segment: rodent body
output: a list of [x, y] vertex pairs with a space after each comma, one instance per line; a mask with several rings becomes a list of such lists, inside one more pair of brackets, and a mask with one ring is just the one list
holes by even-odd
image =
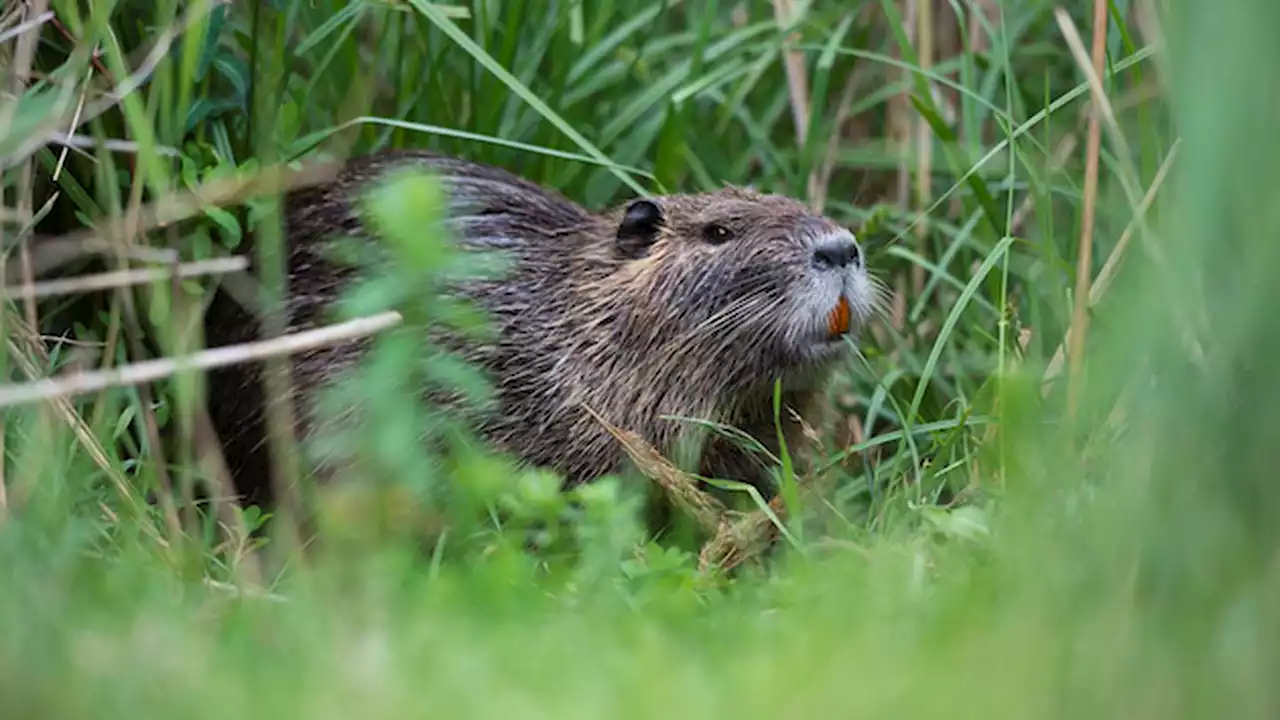
[[[291, 192], [285, 201], [289, 328], [300, 329], [326, 323], [324, 313], [350, 282], [351, 274], [321, 255], [327, 236], [365, 233], [353, 208], [359, 193], [394, 167], [417, 166], [440, 176], [448, 195], [448, 226], [459, 245], [505, 252], [509, 264], [500, 278], [468, 283], [463, 292], [488, 312], [497, 334], [493, 340], [462, 344], [463, 355], [487, 373], [496, 387], [498, 407], [481, 423], [484, 437], [527, 464], [562, 472], [570, 486], [621, 470], [626, 459], [620, 445], [583, 405], [615, 425], [633, 432], [670, 457], [697, 419], [732, 425], [775, 452], [778, 446], [773, 407], [773, 380], [783, 377], [784, 405], [804, 414], [818, 396], [819, 385], [873, 311], [875, 291], [853, 234], [792, 199], [733, 187], [709, 193], [639, 199], [605, 213], [591, 213], [560, 195], [500, 169], [422, 151], [395, 151], [352, 159], [333, 183]], [[261, 502], [269, 473], [261, 407], [260, 365], [231, 367], [211, 374], [210, 409], [238, 489]], [[318, 388], [360, 356], [361, 343], [308, 351], [290, 358], [301, 438], [313, 430], [308, 403]], [[707, 436], [695, 470], [708, 476], [748, 482], [770, 494], [766, 465], [734, 442]], [[210, 309], [207, 334], [210, 346], [245, 341], [256, 336], [258, 324], [227, 300]], [[784, 408], [782, 420], [790, 447], [795, 447], [798, 427]]]

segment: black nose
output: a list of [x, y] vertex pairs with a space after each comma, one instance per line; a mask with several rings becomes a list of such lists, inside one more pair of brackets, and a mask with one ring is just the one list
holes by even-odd
[[817, 267], [827, 269], [842, 268], [857, 262], [859, 258], [859, 249], [853, 238], [845, 237], [837, 239], [825, 241], [814, 249], [813, 262]]

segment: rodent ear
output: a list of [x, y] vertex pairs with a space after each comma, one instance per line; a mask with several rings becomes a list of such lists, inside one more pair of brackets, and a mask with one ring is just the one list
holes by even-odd
[[660, 230], [664, 222], [664, 218], [661, 208], [652, 200], [640, 199], [633, 202], [627, 206], [617, 230], [616, 244], [618, 249], [624, 256], [632, 258], [640, 257], [657, 239]]

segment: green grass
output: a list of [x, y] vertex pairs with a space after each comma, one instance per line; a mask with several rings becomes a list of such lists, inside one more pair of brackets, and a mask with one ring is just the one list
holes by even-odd
[[[50, 404], [3, 407], [4, 507], [0, 517], [0, 709], [3, 717], [693, 716], [742, 717], [1275, 717], [1280, 701], [1268, 678], [1280, 677], [1280, 492], [1273, 480], [1280, 332], [1273, 319], [1280, 269], [1280, 110], [1271, 91], [1280, 81], [1280, 7], [1270, 0], [1230, 3], [1158, 2], [1159, 26], [1141, 18], [1148, 3], [1112, 2], [1092, 274], [1097, 279], [1122, 236], [1131, 235], [1114, 281], [1092, 307], [1076, 411], [1068, 414], [1068, 370], [1042, 392], [1041, 378], [1073, 321], [1090, 88], [1049, 2], [1007, 0], [976, 21], [981, 47], [966, 32], [978, 2], [939, 3], [933, 20], [962, 11], [963, 43], [924, 54], [903, 2], [814, 3], [783, 33], [769, 3], [683, 2], [237, 2], [49, 2], [57, 22], [25, 30], [15, 8], [0, 10], [5, 99], [0, 106], [4, 250], [15, 263], [17, 238], [109, 227], [178, 192], [292, 159], [425, 146], [508, 167], [597, 209], [644, 192], [708, 189], [730, 181], [822, 201], [823, 211], [860, 232], [876, 275], [901, 292], [902, 316], [885, 315], [834, 380], [819, 460], [838, 481], [767, 559], [731, 575], [699, 572], [695, 546], [645, 537], [631, 478], [562, 494], [550, 475], [517, 471], [450, 426], [447, 416], [404, 400], [417, 384], [436, 381], [482, 395], [485, 383], [427, 348], [413, 329], [430, 317], [471, 318], [416, 291], [450, 265], [448, 248], [411, 241], [431, 221], [431, 185], [398, 185], [373, 204], [398, 261], [348, 299], [350, 315], [394, 306], [407, 320], [338, 391], [375, 419], [357, 435], [328, 439], [378, 460], [372, 486], [318, 498], [325, 539], [301, 562], [277, 535], [266, 543], [216, 529], [193, 489], [213, 473], [195, 458], [204, 445], [187, 418], [200, 393], [195, 373]], [[192, 351], [201, 302], [217, 279], [198, 278], [46, 299], [4, 298], [1, 395], [39, 376]], [[274, 201], [261, 198], [204, 211], [130, 241], [178, 250], [184, 261], [234, 253], [248, 230], [260, 234], [267, 296], [280, 290]], [[919, 157], [896, 150], [894, 123], [924, 121], [933, 131], [928, 193], [919, 199]], [[798, 134], [781, 49], [792, 31], [811, 95], [807, 126]], [[448, 463], [410, 440], [426, 427], [453, 448]], [[1087, 53], [1092, 7], [1068, 7]], [[1135, 211], [1167, 164], [1170, 172], [1142, 217]], [[220, 522], [254, 528], [262, 517], [253, 509]], [[65, 150], [72, 119], [90, 146]], [[424, 527], [443, 538], [426, 552], [416, 543]], [[898, 179], [906, 175], [909, 205], [898, 205]]]

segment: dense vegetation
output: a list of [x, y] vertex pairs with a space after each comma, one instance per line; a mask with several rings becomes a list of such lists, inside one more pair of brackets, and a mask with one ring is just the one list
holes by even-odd
[[[255, 717], [437, 714], [569, 717], [874, 715], [1274, 717], [1280, 700], [1267, 678], [1280, 675], [1280, 496], [1272, 477], [1280, 382], [1267, 359], [1280, 349], [1280, 327], [1271, 319], [1280, 268], [1280, 116], [1279, 4], [1112, 0], [1099, 37], [1094, 4], [1014, 0], [493, 2], [32, 0], [0, 8], [2, 245], [7, 258], [0, 385], [0, 715], [7, 717]], [[323, 171], [325, 160], [390, 147], [428, 147], [507, 167], [597, 209], [643, 193], [746, 184], [799, 197], [857, 230], [892, 299], [830, 388], [830, 415], [813, 437], [821, 473], [795, 475], [780, 457], [786, 512], [746, 516], [776, 530], [773, 552], [751, 551], [729, 572], [698, 560], [703, 535], [647, 535], [644, 477], [615, 478], [565, 494], [549, 473], [516, 470], [407, 391], [428, 381], [483, 395], [485, 380], [426, 346], [415, 327], [454, 309], [420, 292], [453, 258], [445, 238], [420, 231], [436, 220], [434, 186], [411, 178], [368, 199], [396, 260], [349, 297], [342, 321], [396, 309], [404, 322], [380, 334], [373, 356], [335, 391], [360, 402], [371, 422], [356, 435], [326, 438], [377, 459], [374, 479], [297, 498], [324, 540], [300, 553], [291, 512], [261, 528], [263, 511], [228, 503], [203, 410], [201, 374], [168, 359], [200, 352], [199, 314], [215, 283], [249, 282], [236, 248], [253, 231], [263, 269], [249, 283], [270, 302], [280, 293], [278, 190]], [[449, 444], [447, 459], [414, 440], [427, 433]], [[145, 282], [123, 283], [126, 266], [151, 273]]]

